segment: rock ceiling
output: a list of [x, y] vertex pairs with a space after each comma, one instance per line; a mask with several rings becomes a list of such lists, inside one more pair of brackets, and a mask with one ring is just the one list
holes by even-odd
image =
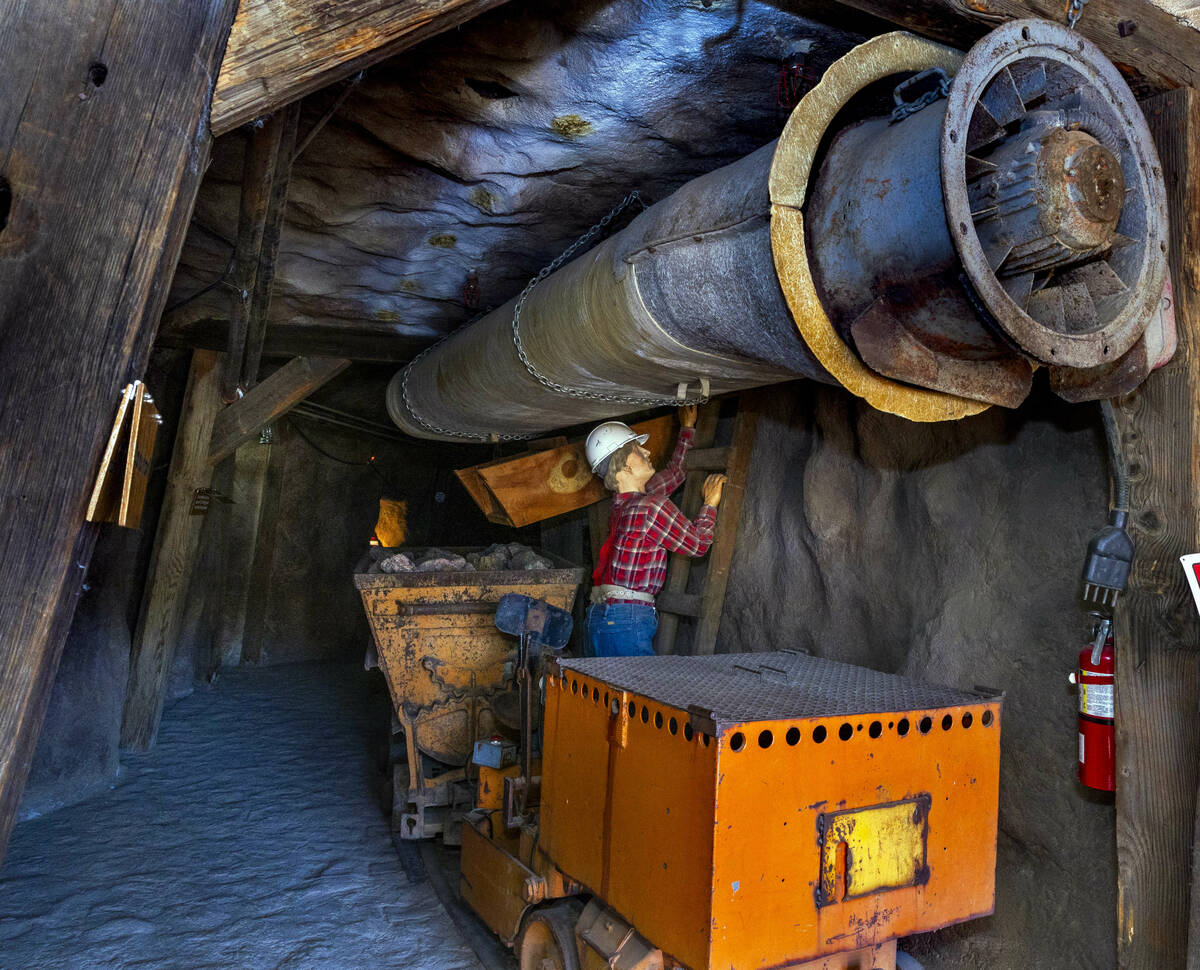
[[[270, 343], [316, 352], [302, 338], [320, 335], [326, 352], [337, 352], [340, 338], [351, 356], [405, 359], [415, 350], [519, 292], [527, 281], [634, 188], [653, 202], [693, 177], [731, 162], [777, 136], [787, 114], [777, 103], [782, 64], [791, 57], [816, 75], [860, 38], [844, 26], [831, 27], [754, 0], [622, 0], [565, 4], [543, 1], [509, 4], [372, 69], [347, 93], [338, 85], [307, 98], [300, 121], [300, 143], [341, 95], [345, 99], [294, 162], [269, 322]], [[233, 287], [227, 282], [237, 219], [245, 131], [217, 139], [169, 300], [168, 333], [227, 320]]]

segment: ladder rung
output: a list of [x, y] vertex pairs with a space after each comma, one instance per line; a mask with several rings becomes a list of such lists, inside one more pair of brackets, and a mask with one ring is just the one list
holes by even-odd
[[659, 611], [698, 618], [701, 612], [701, 596], [697, 595], [672, 592], [665, 590], [658, 594], [655, 605]]
[[730, 449], [726, 446], [696, 449], [687, 454], [685, 466], [688, 471], [716, 471], [723, 470], [728, 467]]

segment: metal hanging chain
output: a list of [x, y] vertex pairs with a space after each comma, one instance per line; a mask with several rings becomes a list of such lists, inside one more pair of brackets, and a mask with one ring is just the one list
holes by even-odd
[[[574, 397], [637, 406], [685, 405], [706, 403], [709, 399], [707, 378], [701, 381], [702, 395], [692, 398], [681, 395], [638, 398], [604, 394], [564, 386], [543, 375], [531, 361], [524, 348], [520, 332], [520, 314], [526, 299], [535, 286], [572, 258], [579, 251], [590, 244], [621, 213], [636, 202], [644, 210], [648, 207], [635, 189], [630, 193], [597, 223], [535, 276], [520, 293], [514, 307], [512, 327], [513, 340], [519, 358], [529, 374], [548, 389]], [[403, 369], [401, 383], [401, 399], [408, 412], [424, 429], [443, 436], [484, 441], [529, 440], [536, 434], [482, 434], [443, 428], [426, 419], [415, 410], [409, 395], [408, 383], [410, 372], [422, 358], [445, 342], [452, 334], [448, 334], [440, 340], [426, 348]]]
[[410, 371], [422, 358], [445, 342], [453, 334], [448, 334], [422, 351], [403, 369], [401, 381], [401, 400], [409, 415], [427, 431], [446, 437], [480, 441], [493, 441], [528, 440], [534, 438], [536, 434], [487, 434], [468, 432], [440, 427], [425, 418], [414, 408], [410, 398], [408, 384]]
[[[899, 122], [941, 99], [948, 97], [952, 81], [942, 68], [931, 68], [914, 75], [895, 87], [893, 95], [895, 105], [889, 122], [893, 124]], [[906, 101], [904, 95], [908, 89], [927, 79], [937, 78], [937, 84], [913, 101]]]
[[518, 297], [514, 307], [512, 327], [513, 341], [519, 357], [527, 372], [546, 388], [571, 397], [627, 405], [652, 407], [666, 405], [695, 405], [706, 403], [708, 396], [705, 389], [699, 397], [691, 398], [682, 395], [634, 397], [596, 392], [562, 385], [540, 372], [529, 357], [523, 345], [520, 330], [520, 315], [526, 299], [537, 285], [571, 259], [581, 249], [591, 244], [598, 234], [608, 226], [616, 216], [636, 202], [644, 211], [647, 207], [635, 189], [596, 224], [535, 276], [526, 286]]
[[1084, 6], [1087, 4], [1088, 0], [1068, 0], [1066, 7], [1066, 19], [1068, 28], [1074, 31], [1082, 14]]

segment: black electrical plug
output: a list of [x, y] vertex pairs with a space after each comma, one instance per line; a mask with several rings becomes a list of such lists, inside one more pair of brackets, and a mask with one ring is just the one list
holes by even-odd
[[1125, 528], [1128, 516], [1126, 509], [1116, 509], [1110, 513], [1109, 524], [1100, 530], [1090, 541], [1083, 571], [1084, 599], [1111, 609], [1115, 604], [1120, 593], [1126, 588], [1134, 555], [1134, 542]]
[[1083, 595], [1085, 600], [1105, 607], [1110, 611], [1115, 605], [1119, 595], [1127, 586], [1134, 554], [1134, 543], [1125, 528], [1128, 519], [1129, 497], [1129, 475], [1123, 458], [1121, 438], [1117, 426], [1115, 411], [1111, 400], [1101, 400], [1099, 404], [1101, 420], [1105, 435], [1108, 461], [1113, 481], [1113, 499], [1108, 524], [1093, 537], [1089, 544], [1082, 577], [1084, 585]]

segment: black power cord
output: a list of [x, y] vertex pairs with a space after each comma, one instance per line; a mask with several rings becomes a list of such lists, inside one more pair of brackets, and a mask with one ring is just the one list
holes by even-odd
[[1113, 482], [1112, 504], [1108, 524], [1095, 534], [1089, 544], [1083, 572], [1084, 599], [1091, 603], [1111, 610], [1127, 586], [1135, 550], [1133, 541], [1126, 529], [1129, 504], [1129, 483], [1113, 406], [1111, 400], [1102, 400], [1100, 404], [1101, 418], [1106, 440], [1109, 467]]
[[306, 442], [312, 449], [328, 459], [344, 465], [355, 467], [368, 467], [378, 476], [383, 485], [395, 495], [399, 495], [403, 493], [381, 472], [376, 463], [376, 457], [373, 453], [366, 461], [355, 461], [343, 458], [328, 451], [317, 444], [299, 425], [293, 418], [290, 423], [300, 438]]

